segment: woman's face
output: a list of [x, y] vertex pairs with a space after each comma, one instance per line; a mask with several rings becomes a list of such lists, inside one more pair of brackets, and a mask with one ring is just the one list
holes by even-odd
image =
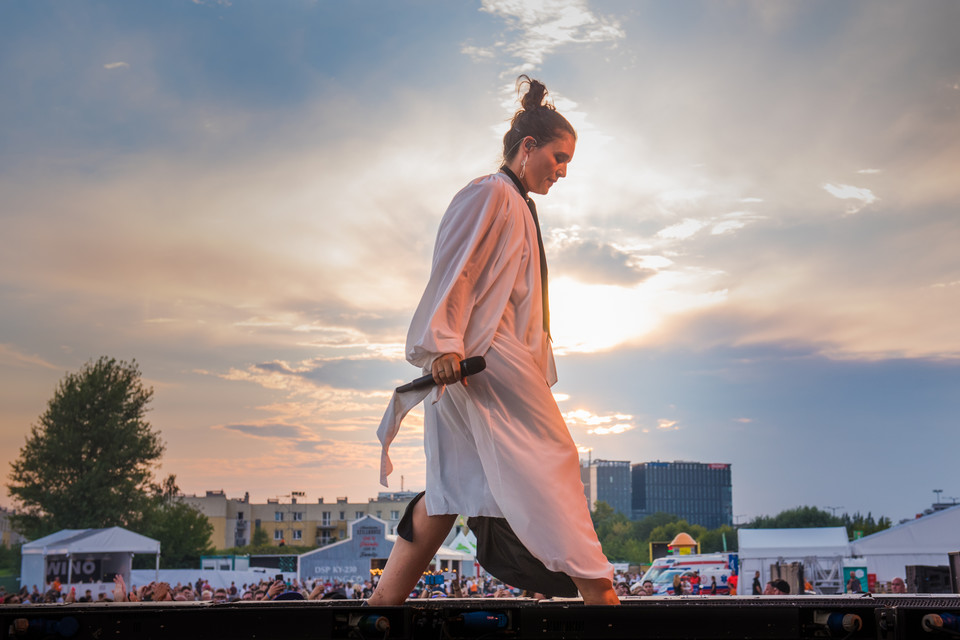
[[547, 194], [549, 190], [558, 180], [566, 175], [567, 165], [572, 159], [574, 154], [576, 143], [572, 135], [568, 133], [564, 134], [541, 146], [535, 146], [529, 150], [522, 180], [528, 191], [542, 195]]

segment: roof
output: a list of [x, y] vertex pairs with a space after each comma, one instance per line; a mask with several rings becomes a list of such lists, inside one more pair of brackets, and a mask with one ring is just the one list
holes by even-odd
[[696, 542], [687, 532], [682, 532], [677, 534], [673, 540], [669, 543], [668, 547], [683, 546], [696, 546]]
[[845, 556], [849, 554], [849, 544], [845, 527], [826, 527], [822, 528], [758, 529], [740, 529], [738, 533], [739, 551], [740, 558], [764, 558], [785, 557], [797, 558], [811, 556]]
[[160, 542], [120, 527], [98, 529], [65, 529], [23, 545], [22, 554], [62, 555], [84, 553], [123, 552], [149, 554], [158, 554], [160, 550]]
[[851, 542], [851, 547], [857, 555], [883, 555], [896, 554], [939, 553], [946, 554], [952, 551], [960, 551], [960, 504], [892, 527]]

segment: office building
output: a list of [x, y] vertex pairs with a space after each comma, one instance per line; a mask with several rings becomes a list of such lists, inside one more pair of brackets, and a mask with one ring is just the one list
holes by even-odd
[[699, 524], [709, 529], [733, 524], [731, 465], [726, 463], [707, 463], [682, 461], [668, 462], [655, 461], [632, 465], [632, 518], [638, 520], [657, 512], [664, 512], [677, 515], [692, 524]]
[[631, 493], [631, 470], [629, 461], [594, 460], [588, 463], [581, 464], [581, 478], [591, 511], [595, 509], [596, 502], [601, 501], [606, 502], [616, 511], [630, 517], [632, 508]]

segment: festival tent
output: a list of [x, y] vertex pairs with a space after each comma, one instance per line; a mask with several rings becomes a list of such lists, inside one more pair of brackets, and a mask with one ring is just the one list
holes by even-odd
[[[370, 579], [372, 574], [383, 567], [397, 539], [396, 535], [387, 534], [387, 523], [370, 514], [350, 524], [350, 536], [345, 539], [319, 548], [299, 556], [298, 575], [301, 581], [338, 579], [344, 582], [360, 582]], [[467, 575], [474, 575], [474, 557], [470, 554], [441, 545], [434, 556], [433, 561], [435, 569], [456, 568], [458, 572]]]
[[159, 570], [160, 542], [119, 527], [100, 529], [66, 529], [22, 545], [21, 585], [47, 585], [59, 578], [62, 585], [107, 585], [97, 591], [112, 589], [113, 576], [120, 573], [128, 584], [133, 554], [148, 554], [156, 556], [156, 565]]
[[477, 539], [475, 534], [471, 530], [466, 533], [461, 529], [450, 543], [446, 544], [448, 548], [468, 554], [475, 558], [477, 553]]
[[739, 529], [738, 534], [738, 551], [740, 567], [739, 593], [749, 593], [755, 570], [759, 571], [761, 585], [770, 580], [770, 566], [795, 562], [802, 563], [806, 577], [819, 593], [838, 593], [843, 591], [842, 560], [851, 553], [845, 527], [825, 527], [821, 528], [756, 529]]
[[960, 551], [960, 504], [892, 527], [853, 541], [851, 545], [853, 555], [865, 557], [868, 572], [876, 574], [878, 582], [887, 582], [896, 577], [906, 578], [905, 567], [914, 565], [929, 566], [949, 566], [949, 552]]

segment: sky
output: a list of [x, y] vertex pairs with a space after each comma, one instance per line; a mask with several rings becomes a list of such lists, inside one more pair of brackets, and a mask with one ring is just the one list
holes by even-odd
[[[756, 1], [485, 0], [380, 2], [212, 0], [35, 2], [0, 2], [0, 463], [5, 475], [63, 376], [102, 356], [137, 362], [155, 395], [148, 418], [167, 445], [158, 474], [174, 474], [185, 493], [219, 490], [260, 501], [305, 490], [308, 500], [374, 497], [379, 490], [376, 429], [393, 387], [420, 374], [402, 355], [407, 327], [426, 283], [437, 225], [451, 197], [471, 179], [497, 170], [520, 72], [540, 79], [580, 135], [567, 177], [537, 201], [551, 275], [551, 320], [560, 381], [554, 393], [585, 459], [695, 461], [732, 463], [735, 522], [803, 505], [900, 519], [912, 517], [936, 500], [959, 501], [960, 392], [960, 3], [949, 0]], [[410, 415], [392, 449], [391, 490], [423, 487], [422, 414]], [[16, 506], [3, 489], [0, 505]]]

